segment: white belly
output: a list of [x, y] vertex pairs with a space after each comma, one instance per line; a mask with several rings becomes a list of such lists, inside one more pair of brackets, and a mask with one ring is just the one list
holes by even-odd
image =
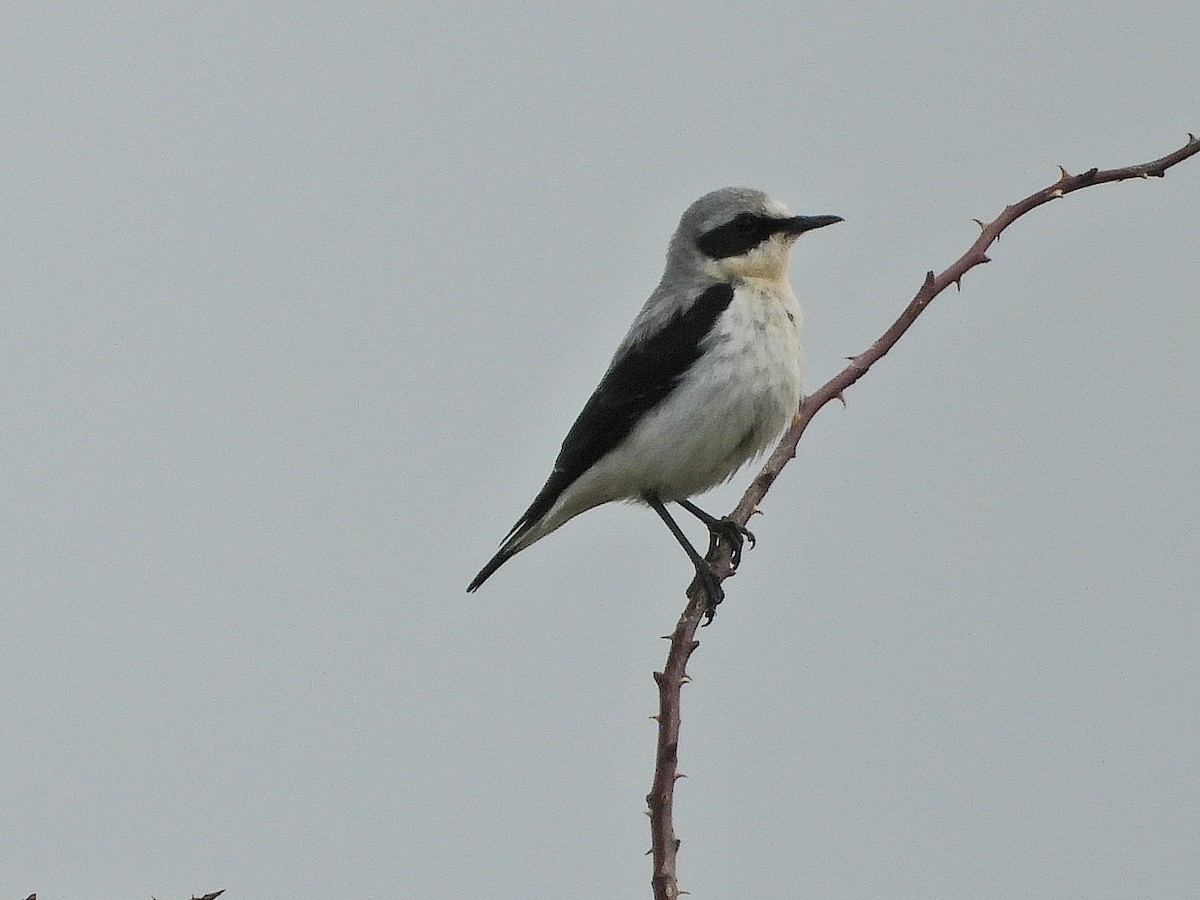
[[777, 281], [759, 287], [750, 282], [737, 288], [734, 299], [719, 321], [704, 359], [692, 368], [655, 417], [629, 435], [630, 450], [643, 456], [647, 470], [654, 471], [655, 492], [665, 501], [699, 494], [728, 479], [746, 462], [771, 446], [796, 413], [802, 394], [803, 362], [799, 339], [800, 309], [789, 288], [781, 292]]
[[793, 418], [801, 399], [803, 370], [799, 333], [801, 318], [798, 302], [785, 282], [748, 280], [737, 288], [732, 301], [705, 344], [705, 356], [692, 367], [674, 391], [625, 440], [567, 490], [547, 519], [550, 528], [595, 505], [615, 500], [636, 499], [653, 492], [666, 502], [693, 496], [724, 482], [749, 460], [771, 445]]

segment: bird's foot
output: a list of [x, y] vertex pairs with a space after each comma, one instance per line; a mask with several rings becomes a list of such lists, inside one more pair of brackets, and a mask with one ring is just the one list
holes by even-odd
[[724, 540], [730, 544], [731, 548], [730, 564], [732, 569], [736, 570], [740, 563], [743, 547], [748, 540], [751, 548], [755, 547], [756, 539], [753, 533], [746, 527], [727, 517], [708, 523], [710, 534], [710, 554], [716, 547], [716, 543], [720, 540]]
[[704, 612], [705, 620], [701, 626], [710, 625], [715, 616], [716, 607], [724, 600], [724, 591], [711, 565], [704, 561], [696, 566], [696, 575], [704, 589], [707, 596]]

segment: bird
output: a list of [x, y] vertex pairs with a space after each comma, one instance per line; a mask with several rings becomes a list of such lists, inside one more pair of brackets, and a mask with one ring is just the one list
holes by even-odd
[[710, 532], [710, 543], [723, 539], [731, 543], [731, 568], [736, 570], [745, 541], [754, 546], [754, 535], [742, 525], [707, 513], [689, 499], [730, 479], [742, 466], [774, 443], [796, 414], [802, 399], [803, 355], [799, 337], [803, 316], [787, 275], [791, 248], [800, 235], [844, 220], [834, 215], [794, 216], [785, 205], [756, 188], [728, 187], [704, 195], [686, 209], [669, 243], [664, 274], [616, 350], [600, 382], [569, 431], [544, 486], [466, 590], [473, 593], [508, 560], [585, 511], [612, 501], [631, 501], [649, 506], [662, 520], [688, 556], [706, 592], [708, 622], [725, 595], [715, 572], [688, 539], [665, 505], [672, 502], [700, 520]]

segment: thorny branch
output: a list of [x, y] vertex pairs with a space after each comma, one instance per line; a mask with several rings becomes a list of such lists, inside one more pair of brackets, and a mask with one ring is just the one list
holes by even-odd
[[[788, 461], [795, 457], [798, 442], [815, 414], [831, 400], [839, 398], [892, 348], [934, 298], [952, 284], [960, 287], [963, 276], [974, 267], [991, 261], [985, 253], [1009, 225], [1036, 207], [1092, 185], [1138, 178], [1163, 177], [1167, 169], [1200, 152], [1200, 140], [1190, 133], [1187, 144], [1162, 158], [1134, 166], [1108, 170], [1091, 169], [1074, 176], [1063, 169], [1057, 182], [1004, 209], [991, 223], [978, 222], [982, 232], [962, 257], [939, 274], [929, 271], [916, 295], [889, 329], [865, 351], [851, 358], [848, 366], [803, 400], [795, 419], [730, 516], [733, 520], [745, 526]], [[675, 900], [680, 894], [676, 876], [676, 857], [679, 844], [673, 825], [674, 784], [681, 775], [677, 772], [681, 688], [686, 679], [687, 660], [700, 643], [694, 637], [708, 606], [706, 593], [697, 579], [688, 588], [688, 603], [672, 634], [664, 671], [653, 673], [659, 689], [659, 705], [656, 762], [652, 787], [647, 799], [651, 823], [653, 866], [652, 884], [655, 900]], [[721, 581], [731, 575], [731, 547], [722, 541], [711, 548], [707, 558]]]

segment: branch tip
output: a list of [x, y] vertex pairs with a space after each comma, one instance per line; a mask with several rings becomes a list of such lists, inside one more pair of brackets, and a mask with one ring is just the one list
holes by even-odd
[[[1092, 168], [1073, 176], [1061, 165], [1059, 180], [1004, 208], [991, 222], [973, 219], [982, 231], [963, 255], [940, 275], [928, 269], [918, 292], [882, 336], [859, 355], [847, 357], [847, 366], [801, 402], [792, 426], [751, 483], [735, 510], [750, 509], [752, 516], [787, 462], [796, 457], [797, 444], [810, 420], [834, 397], [846, 405], [844, 393], [894, 347], [929, 304], [949, 287], [951, 280], [961, 291], [961, 280], [972, 267], [991, 261], [985, 253], [1009, 226], [1033, 209], [1065, 194], [1098, 184], [1119, 182], [1136, 177], [1164, 177], [1166, 170], [1200, 153], [1200, 138], [1189, 131], [1187, 145], [1152, 161], [1115, 169]], [[712, 612], [704, 607], [701, 584], [693, 582], [688, 591], [688, 603], [671, 636], [665, 671], [653, 673], [660, 691], [660, 712], [656, 716], [658, 737], [652, 793], [647, 796], [653, 843], [654, 871], [651, 881], [656, 900], [685, 897], [688, 893], [678, 886], [675, 855], [680, 846], [672, 821], [674, 784], [685, 775], [676, 771], [679, 746], [681, 684], [691, 682], [685, 671], [689, 658], [701, 642], [694, 640], [700, 626], [711, 623]], [[721, 578], [728, 574], [728, 555], [722, 557]]]

